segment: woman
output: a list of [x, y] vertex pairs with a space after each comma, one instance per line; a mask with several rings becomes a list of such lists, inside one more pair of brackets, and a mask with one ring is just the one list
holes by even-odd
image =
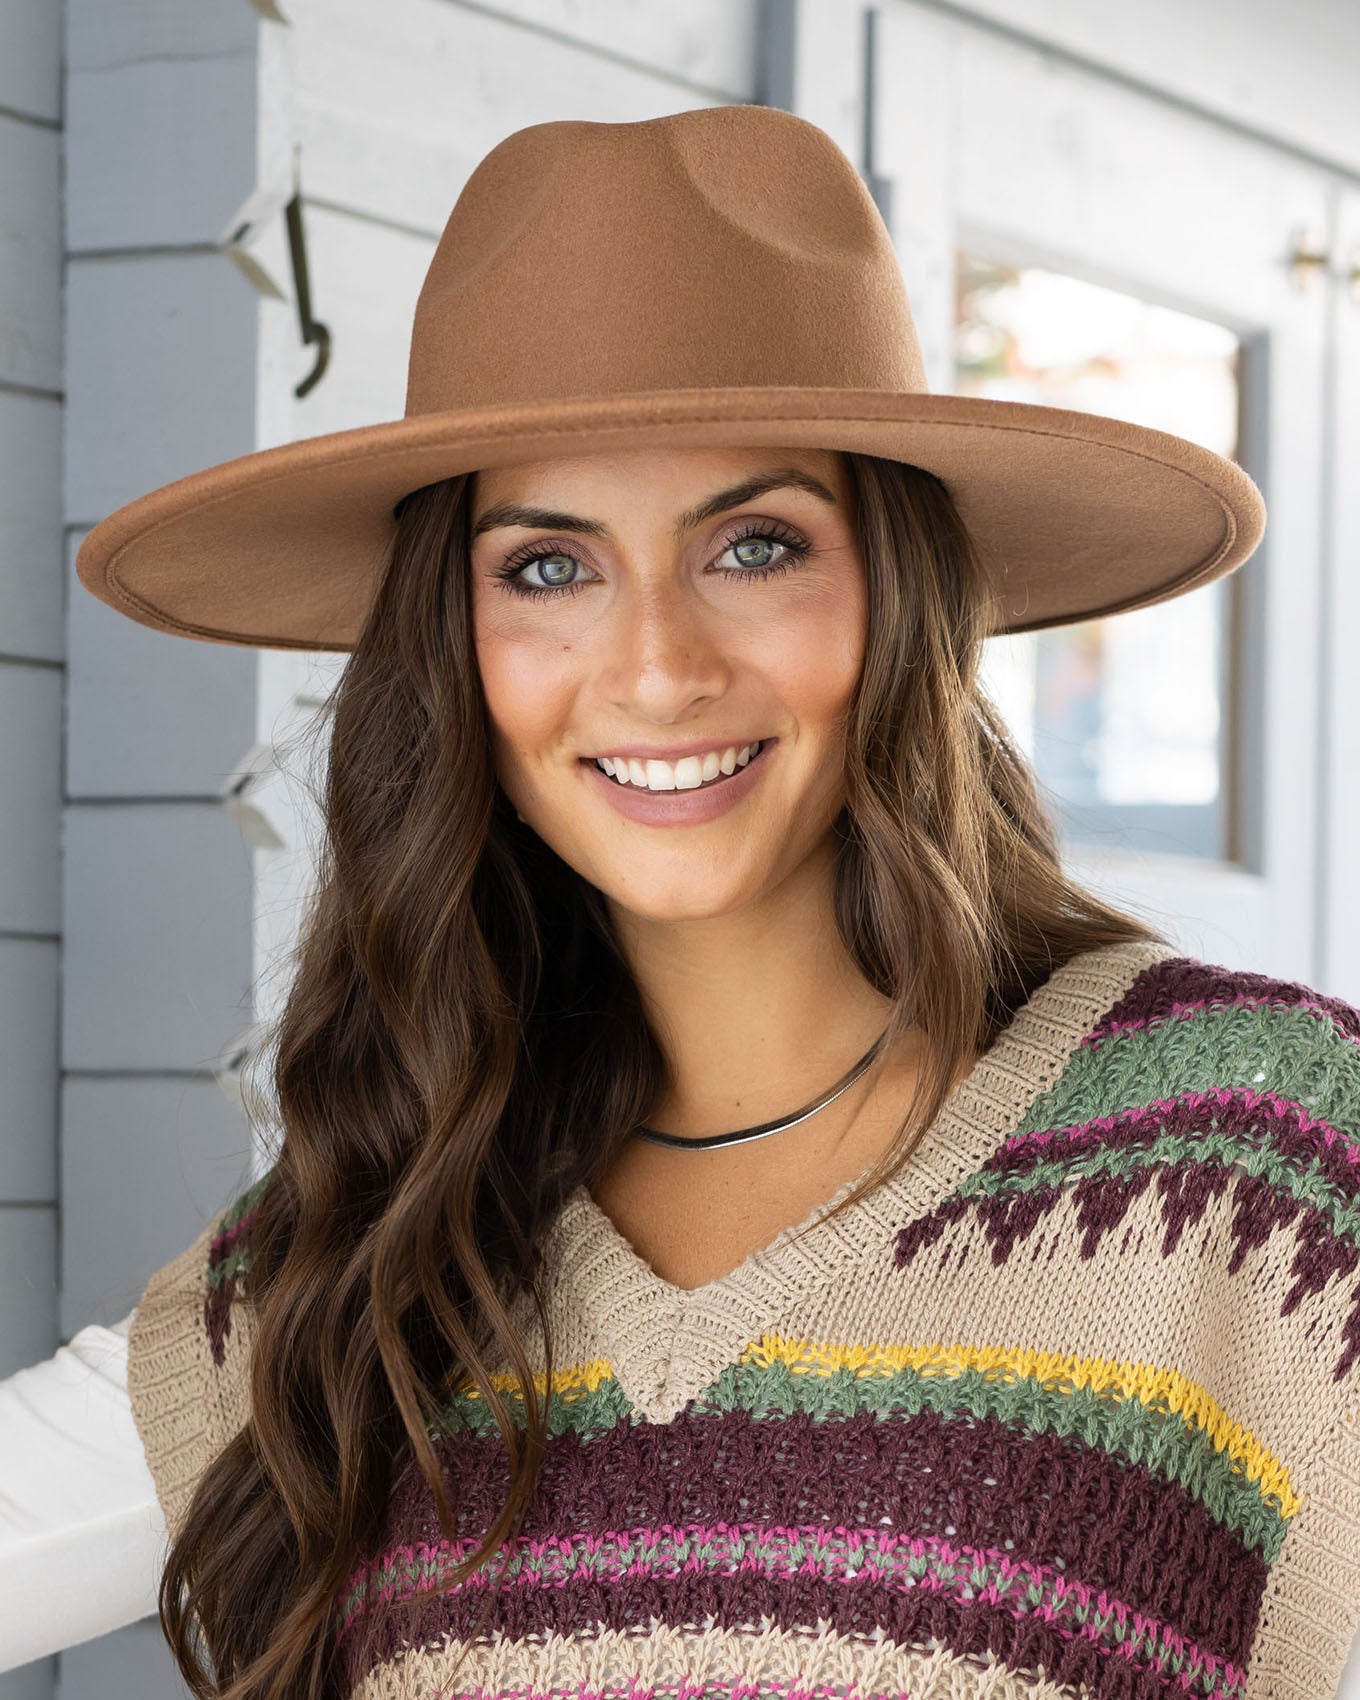
[[718, 108], [630, 125], [539, 125], [508, 138], [473, 173], [439, 245], [415, 317], [406, 420], [245, 457], [132, 503], [86, 540], [81, 581], [141, 622], [207, 640], [353, 648], [334, 700], [321, 864], [271, 1062], [281, 1130], [268, 1172], [148, 1286], [131, 1322], [127, 1390], [171, 1544], [159, 1593], [163, 1628], [194, 1692], [233, 1700], [598, 1690], [956, 1696], [1314, 1696], [1332, 1692], [1360, 1616], [1360, 1438], [1354, 1428], [1358, 1011], [1304, 986], [1202, 962], [1065, 877], [1034, 780], [976, 681], [985, 635], [1142, 605], [1233, 569], [1260, 540], [1264, 508], [1241, 470], [1179, 438], [1059, 410], [928, 396], [892, 245], [853, 167], [813, 125], [765, 108]]

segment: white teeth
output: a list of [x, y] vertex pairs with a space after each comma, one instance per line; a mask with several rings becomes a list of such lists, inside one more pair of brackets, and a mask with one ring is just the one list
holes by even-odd
[[743, 746], [730, 746], [721, 751], [710, 751], [701, 756], [685, 756], [673, 764], [664, 760], [615, 757], [596, 757], [596, 765], [617, 782], [636, 785], [654, 791], [693, 789], [721, 774], [730, 775], [739, 767], [744, 767], [760, 747], [759, 741]]

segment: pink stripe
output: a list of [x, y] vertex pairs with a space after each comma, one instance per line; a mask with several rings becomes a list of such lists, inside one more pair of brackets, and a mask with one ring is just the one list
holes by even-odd
[[[843, 1541], [850, 1553], [866, 1550], [885, 1556], [904, 1554], [917, 1558], [936, 1557], [949, 1564], [984, 1562], [1000, 1572], [1000, 1579], [1029, 1581], [1042, 1587], [1059, 1601], [1069, 1598], [1197, 1662], [1201, 1669], [1239, 1687], [1245, 1678], [1244, 1670], [1205, 1650], [1158, 1619], [1133, 1610], [1122, 1601], [1049, 1567], [1014, 1558], [1003, 1550], [954, 1544], [935, 1538], [845, 1527], [720, 1524], [665, 1525], [541, 1539], [518, 1538], [515, 1544], [520, 1556], [570, 1558], [574, 1552], [597, 1556], [625, 1542], [677, 1543], [780, 1538], [822, 1546]], [[390, 1548], [375, 1564], [382, 1569], [402, 1559], [412, 1565], [451, 1559], [457, 1564], [480, 1544], [473, 1536], [453, 1542], [417, 1543]], [[1101, 1630], [1091, 1623], [1072, 1630], [1059, 1623], [1055, 1604], [1042, 1603], [1023, 1613], [1002, 1601], [993, 1582], [975, 1596], [1017, 1618], [1038, 1617], [1069, 1638], [1082, 1638], [1101, 1646]], [[752, 1552], [743, 1556], [737, 1572], [793, 1576], [799, 1571], [772, 1564]], [[384, 1602], [435, 1590], [394, 1583], [370, 1591], [368, 1598]], [[959, 1586], [928, 1575], [911, 1583], [932, 1592], [947, 1593]], [[642, 1577], [651, 1573], [651, 1560], [639, 1557], [622, 1574]], [[695, 1554], [680, 1570], [710, 1573], [710, 1565]], [[538, 1579], [522, 1570], [509, 1581], [520, 1586], [535, 1586]], [[351, 1576], [345, 1594], [365, 1583], [366, 1570], [360, 1569]], [[485, 1566], [461, 1585], [485, 1585]], [[367, 1606], [361, 1604], [343, 1620], [341, 1634]], [[1148, 1653], [1145, 1660], [1160, 1672], [1163, 1666], [1157, 1653]], [[860, 1579], [859, 1574], [832, 1579], [851, 1586]], [[1192, 1678], [1182, 1674], [1179, 1684], [1188, 1689]], [[1108, 1648], [1131, 1656], [1125, 1648]], [[809, 1557], [806, 1569], [817, 1568]]]
[[[429, 1700], [565, 1700], [569, 1695], [575, 1700], [655, 1700], [656, 1686], [632, 1680], [625, 1685], [606, 1689], [579, 1685], [570, 1688], [476, 1689], [435, 1689]], [[719, 1689], [737, 1700], [757, 1700], [771, 1692], [769, 1678], [764, 1679], [764, 1687], [742, 1676], [723, 1681], [713, 1676], [698, 1685], [681, 1677], [672, 1689], [678, 1700], [700, 1700]], [[779, 1691], [785, 1700], [855, 1700], [871, 1700], [858, 1688], [812, 1689], [794, 1683]], [[901, 1700], [913, 1700], [913, 1696], [904, 1694]], [[669, 1682], [665, 1692], [673, 1692]]]
[[1088, 1034], [1082, 1039], [1082, 1048], [1093, 1048], [1104, 1042], [1106, 1038], [1159, 1025], [1166, 1020], [1187, 1018], [1211, 1008], [1241, 1007], [1246, 1008], [1271, 1008], [1283, 1011], [1303, 1010], [1327, 1021], [1339, 1036], [1353, 1043], [1360, 1044], [1360, 1038], [1337, 1026], [1334, 1015], [1324, 1005], [1309, 998], [1285, 1003], [1278, 998], [1260, 997], [1243, 994], [1230, 999], [1218, 998], [1186, 1002], [1174, 1001], [1168, 1010], [1150, 1018], [1138, 1018], [1125, 1022], [1111, 1023], [1098, 1033]]
[[1293, 1120], [1298, 1131], [1317, 1135], [1325, 1146], [1339, 1147], [1349, 1165], [1360, 1166], [1360, 1145], [1330, 1123], [1308, 1115], [1300, 1105], [1271, 1091], [1225, 1087], [1184, 1094], [1171, 1099], [1155, 1099], [1123, 1111], [1062, 1128], [1012, 1134], [1005, 1139], [999, 1149], [1005, 1151], [1069, 1141], [1088, 1131], [1113, 1132], [1120, 1124], [1129, 1125], [1155, 1112], [1165, 1113], [1179, 1107], [1201, 1108], [1213, 1104], [1223, 1108], [1235, 1102], [1249, 1109], [1259, 1104], [1268, 1105], [1284, 1118]]
[[230, 1228], [225, 1230], [210, 1242], [209, 1253], [210, 1262], [217, 1262], [225, 1251], [231, 1248], [235, 1241], [251, 1222], [257, 1212], [253, 1207]]

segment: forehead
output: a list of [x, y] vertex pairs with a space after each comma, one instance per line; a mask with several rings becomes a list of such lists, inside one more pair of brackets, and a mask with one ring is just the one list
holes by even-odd
[[849, 480], [842, 455], [836, 451], [804, 448], [742, 447], [726, 448], [663, 448], [558, 457], [491, 468], [472, 475], [472, 508], [475, 516], [494, 503], [551, 499], [560, 504], [569, 496], [576, 500], [633, 507], [640, 501], [677, 512], [698, 498], [753, 476], [785, 469], [804, 472], [829, 489], [839, 503], [848, 499]]

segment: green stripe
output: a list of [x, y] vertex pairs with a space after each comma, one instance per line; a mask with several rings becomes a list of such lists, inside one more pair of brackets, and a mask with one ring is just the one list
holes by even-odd
[[[669, 1584], [681, 1578], [711, 1577], [721, 1584], [736, 1574], [811, 1577], [834, 1584], [856, 1575], [896, 1588], [928, 1583], [949, 1597], [1023, 1620], [1039, 1616], [1068, 1635], [1081, 1633], [1085, 1642], [1128, 1663], [1130, 1677], [1149, 1667], [1163, 1680], [1174, 1679], [1181, 1692], [1224, 1700], [1241, 1700], [1244, 1670], [1213, 1658], [1165, 1622], [1141, 1615], [1121, 1602], [1046, 1567], [1012, 1562], [930, 1537], [884, 1542], [882, 1530], [806, 1532], [744, 1526], [709, 1533], [696, 1527], [618, 1531], [546, 1541], [536, 1553], [521, 1536], [497, 1572], [499, 1586], [525, 1584], [546, 1595], [577, 1585], [600, 1587], [641, 1577]], [[471, 1549], [465, 1541], [452, 1548], [442, 1542], [434, 1547], [385, 1555], [352, 1584], [339, 1604], [343, 1634], [376, 1596], [403, 1602], [423, 1594], [452, 1590], [451, 1573]]]
[[239, 1246], [234, 1248], [216, 1263], [209, 1267], [207, 1281], [209, 1289], [219, 1288], [228, 1280], [238, 1277], [248, 1272], [252, 1262], [252, 1255], [249, 1247]]
[[[252, 1260], [249, 1247], [243, 1245], [232, 1247], [214, 1263], [208, 1264], [207, 1283], [210, 1290], [219, 1288], [228, 1280], [244, 1275], [249, 1270]], [[219, 1220], [214, 1233], [214, 1240], [228, 1233], [238, 1226], [262, 1196], [270, 1178], [269, 1173], [236, 1198]]]
[[1052, 1089], [1034, 1099], [1016, 1131], [1032, 1132], [1081, 1124], [1155, 1099], [1226, 1088], [1273, 1092], [1336, 1127], [1360, 1128], [1360, 1046], [1338, 1031], [1330, 1019], [1298, 1008], [1228, 1006], [1205, 1009], [1191, 1016], [1165, 1018], [1148, 1026], [1106, 1037], [1095, 1047], [1078, 1047]]
[[[731, 1365], [695, 1400], [695, 1418], [739, 1410], [776, 1421], [800, 1411], [819, 1421], [844, 1419], [866, 1410], [881, 1418], [931, 1412], [947, 1419], [993, 1418], [1032, 1435], [1051, 1433], [1098, 1447], [1127, 1465], [1142, 1465], [1163, 1482], [1179, 1485], [1216, 1520], [1271, 1563], [1278, 1554], [1287, 1528], [1279, 1501], [1242, 1473], [1231, 1454], [1216, 1447], [1210, 1434], [1173, 1411], [1153, 1407], [1134, 1397], [1121, 1399], [1087, 1387], [1066, 1391], [1021, 1375], [1002, 1381], [977, 1368], [925, 1374], [914, 1368], [860, 1375], [846, 1367], [827, 1373], [794, 1372], [788, 1363]], [[642, 1422], [612, 1376], [593, 1389], [553, 1396], [548, 1417], [549, 1434], [574, 1433], [587, 1442], [615, 1428], [619, 1421]], [[456, 1396], [442, 1413], [446, 1430], [490, 1437], [499, 1433], [485, 1400], [473, 1393]], [[523, 1402], [515, 1390], [503, 1393], [514, 1422], [523, 1424]]]

